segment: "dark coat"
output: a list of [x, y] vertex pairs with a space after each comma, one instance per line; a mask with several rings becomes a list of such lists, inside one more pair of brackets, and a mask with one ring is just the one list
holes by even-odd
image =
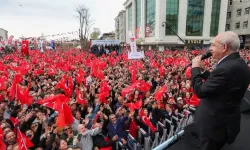
[[[195, 117], [195, 122], [198, 127], [200, 134], [201, 141], [207, 138], [210, 138], [217, 141], [223, 141], [229, 143], [229, 144], [233, 142], [240, 131], [240, 109], [241, 101], [248, 86], [250, 82], [250, 71], [243, 59], [241, 59], [239, 54], [240, 53], [236, 52], [229, 55], [219, 63], [216, 67], [210, 74], [206, 71], [203, 75], [198, 67], [192, 69], [192, 82], [194, 91], [197, 96], [201, 99], [200, 104], [196, 112]], [[203, 84], [202, 78], [207, 79]]]
[[111, 139], [116, 135], [118, 136], [118, 141], [121, 141], [121, 138], [125, 139], [126, 141], [127, 137], [127, 133], [125, 131], [125, 121], [129, 120], [128, 119], [128, 117], [125, 117], [121, 118], [117, 118], [116, 129], [114, 126], [110, 121], [110, 124], [109, 122], [107, 126], [108, 134]]

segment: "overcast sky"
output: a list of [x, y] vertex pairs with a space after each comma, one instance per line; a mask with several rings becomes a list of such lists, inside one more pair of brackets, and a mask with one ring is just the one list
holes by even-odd
[[93, 20], [95, 20], [95, 24], [92, 26], [101, 29], [101, 33], [113, 31], [115, 30], [115, 23], [114, 19], [123, 8], [124, 10], [123, 4], [126, 0], [0, 0], [0, 27], [10, 32], [8, 36], [13, 35], [17, 38], [23, 35], [27, 37], [34, 36], [39, 36], [43, 33], [46, 35], [50, 35], [54, 34], [67, 32], [78, 31], [79, 26], [75, 11], [76, 6], [83, 4], [90, 9], [91, 15]]

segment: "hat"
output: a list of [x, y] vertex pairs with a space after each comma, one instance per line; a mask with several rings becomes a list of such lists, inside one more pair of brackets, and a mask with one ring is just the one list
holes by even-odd
[[178, 96], [177, 101], [182, 100], [182, 99], [183, 98], [179, 97]]

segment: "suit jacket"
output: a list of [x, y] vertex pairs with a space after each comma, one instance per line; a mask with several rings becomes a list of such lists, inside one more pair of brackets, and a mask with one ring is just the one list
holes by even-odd
[[[206, 72], [202, 75], [200, 68], [192, 68], [192, 82], [194, 91], [197, 96], [201, 99], [200, 104], [196, 112], [195, 117], [195, 122], [198, 127], [200, 132], [200, 137], [202, 141], [205, 138], [210, 138], [219, 141], [224, 141], [230, 144], [234, 141], [237, 135], [240, 131], [240, 107], [241, 101], [248, 86], [250, 82], [250, 71], [246, 63], [240, 57], [239, 53], [236, 52], [229, 55], [220, 62], [217, 66], [211, 73]], [[207, 79], [203, 84], [202, 79]]]
[[125, 117], [121, 118], [117, 118], [116, 125], [116, 129], [115, 127], [110, 121], [107, 126], [108, 134], [111, 139], [116, 135], [118, 136], [118, 140], [121, 141], [121, 137], [122, 138], [126, 140], [127, 138], [127, 133], [125, 131], [125, 121], [129, 120], [128, 119], [128, 117]]

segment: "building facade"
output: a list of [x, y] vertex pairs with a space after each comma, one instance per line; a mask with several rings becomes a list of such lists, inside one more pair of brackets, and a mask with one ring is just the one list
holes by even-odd
[[8, 31], [4, 30], [5, 29], [0, 28], [0, 41], [7, 41], [8, 39]]
[[130, 39], [130, 36], [134, 35], [137, 40], [137, 45], [139, 45], [145, 49], [156, 49], [163, 50], [167, 48], [182, 48], [186, 46], [195, 48], [210, 44], [211, 40], [217, 35], [217, 33], [225, 31], [226, 18], [227, 12], [227, 8], [228, 0], [127, 0], [124, 4], [126, 11], [126, 43], [129, 43]]
[[110, 32], [108, 33], [103, 33], [103, 34], [100, 38], [100, 40], [115, 40], [115, 32]]
[[123, 10], [121, 11], [120, 11], [118, 15], [115, 19], [116, 25], [115, 34], [116, 32], [116, 38], [118, 41], [119, 39], [121, 43], [125, 43], [126, 41], [126, 12], [127, 11]]
[[250, 47], [250, 24], [249, 26], [250, 20], [250, 0], [236, 0], [238, 1], [233, 0], [229, 0], [228, 3], [227, 19], [226, 23], [226, 27], [225, 27], [227, 31], [232, 31], [236, 32], [239, 36], [241, 43], [241, 48], [245, 48], [249, 49]]

